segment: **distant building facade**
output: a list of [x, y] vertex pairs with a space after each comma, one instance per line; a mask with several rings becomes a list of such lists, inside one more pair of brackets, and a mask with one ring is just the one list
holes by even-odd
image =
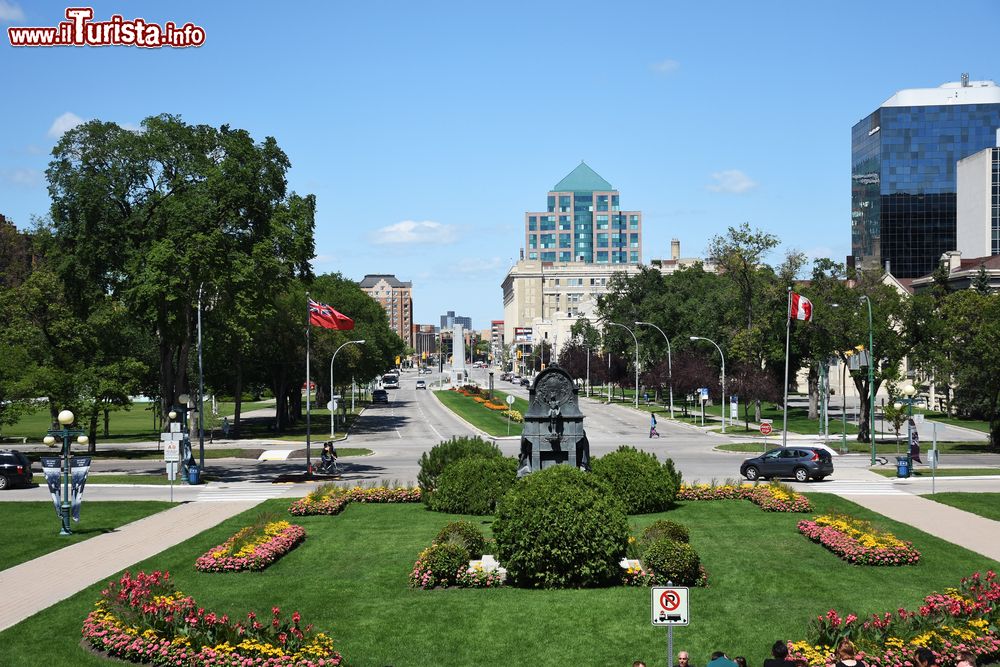
[[437, 354], [438, 346], [437, 341], [438, 329], [434, 325], [418, 324], [414, 324], [413, 329], [414, 347], [416, 355], [419, 360], [424, 361], [430, 357]]
[[960, 82], [946, 83], [937, 88], [901, 90], [852, 128], [852, 256], [855, 266], [861, 269], [883, 268], [888, 260], [892, 274], [905, 278], [916, 278], [932, 272], [942, 254], [956, 249], [956, 174], [958, 161], [996, 144], [997, 131], [1000, 126], [1000, 87], [991, 81], [970, 81], [965, 74]]
[[997, 146], [985, 149], [959, 161], [957, 168], [957, 234], [956, 249], [963, 256], [971, 258], [1000, 255], [1000, 131], [998, 131]]
[[455, 311], [448, 311], [445, 315], [440, 316], [440, 326], [442, 330], [453, 328], [456, 324], [461, 324], [466, 331], [470, 331], [472, 328], [472, 321], [470, 317], [460, 316], [456, 315]]
[[408, 346], [415, 347], [412, 317], [412, 283], [400, 281], [392, 274], [367, 274], [358, 285], [384, 308], [387, 314], [391, 328]]
[[671, 240], [671, 255], [669, 259], [650, 259], [650, 266], [657, 269], [664, 275], [669, 275], [681, 270], [693, 267], [698, 264], [702, 265], [703, 270], [713, 273], [718, 273], [717, 267], [712, 262], [699, 258], [685, 258], [681, 257], [681, 249], [680, 242], [677, 238]]
[[642, 261], [642, 211], [621, 211], [619, 191], [583, 162], [576, 168], [549, 191], [545, 212], [525, 212], [525, 239], [526, 259], [533, 261], [567, 263], [575, 262], [620, 265], [630, 264], [637, 265]]

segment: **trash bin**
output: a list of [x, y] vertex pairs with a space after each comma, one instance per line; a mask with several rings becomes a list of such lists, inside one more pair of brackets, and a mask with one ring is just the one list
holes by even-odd
[[200, 483], [199, 477], [200, 473], [199, 469], [197, 465], [190, 465], [188, 469], [188, 482], [192, 485], [196, 485]]
[[896, 457], [897, 465], [897, 478], [908, 478], [910, 475], [910, 462], [909, 457], [901, 456]]

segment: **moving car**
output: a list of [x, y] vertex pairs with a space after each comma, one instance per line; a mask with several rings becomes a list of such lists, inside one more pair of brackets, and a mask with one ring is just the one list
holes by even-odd
[[372, 394], [372, 403], [389, 403], [388, 392], [383, 389], [375, 389]]
[[31, 463], [22, 452], [15, 450], [0, 450], [0, 491], [17, 485], [28, 486], [32, 483]]
[[416, 382], [416, 389], [425, 389], [426, 391], [426, 382], [422, 379], [418, 379]]
[[747, 459], [741, 465], [740, 474], [751, 481], [761, 478], [793, 478], [799, 482], [806, 482], [811, 479], [820, 480], [833, 473], [834, 469], [831, 453], [824, 448], [795, 445], [771, 450], [760, 456]]

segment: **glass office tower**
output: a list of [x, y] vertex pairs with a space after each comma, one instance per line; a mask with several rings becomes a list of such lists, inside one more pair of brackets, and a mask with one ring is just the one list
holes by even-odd
[[525, 213], [526, 259], [547, 262], [578, 262], [608, 264], [639, 264], [642, 259], [641, 224], [642, 215], [640, 211], [620, 211], [619, 192], [582, 161], [579, 166], [557, 184], [547, 195], [547, 211]]
[[1000, 122], [1000, 87], [991, 81], [969, 81], [964, 74], [961, 82], [948, 83], [934, 89], [914, 89], [900, 91], [852, 128], [852, 253], [857, 267], [869, 269], [884, 266], [887, 260], [893, 275], [903, 278], [921, 277], [933, 271], [943, 253], [956, 249], [956, 165], [959, 160], [996, 144]]

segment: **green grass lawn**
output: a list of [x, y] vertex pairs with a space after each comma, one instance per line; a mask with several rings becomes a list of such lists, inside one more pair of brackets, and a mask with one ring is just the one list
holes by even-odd
[[[121, 484], [144, 485], [169, 485], [170, 483], [165, 473], [161, 474], [117, 474], [109, 473], [105, 474], [97, 473], [90, 473], [87, 478], [87, 485], [96, 484]], [[178, 471], [178, 477], [174, 484], [180, 485], [182, 483], [180, 471]]]
[[0, 571], [72, 544], [86, 540], [101, 534], [114, 531], [118, 527], [169, 508], [172, 503], [151, 501], [111, 502], [85, 501], [81, 504], [80, 523], [71, 522], [72, 536], [59, 536], [61, 524], [52, 502], [7, 502], [0, 506], [5, 526], [9, 536], [18, 538], [0, 540]]
[[[954, 453], [985, 453], [989, 451], [987, 442], [962, 442], [937, 442], [938, 448], [943, 455]], [[759, 441], [739, 443], [719, 444], [716, 448], [724, 451], [747, 452], [760, 452], [765, 451], [763, 439]], [[870, 454], [872, 446], [868, 443], [861, 443], [848, 438], [848, 453], [863, 453]], [[879, 442], [875, 445], [877, 454], [884, 456], [894, 456], [898, 453], [895, 443]], [[768, 437], [766, 449], [768, 450], [780, 445], [780, 433], [776, 440], [773, 435]], [[828, 445], [833, 449], [839, 451], [842, 443], [839, 439], [831, 438]], [[902, 456], [905, 451], [901, 445], [898, 452]], [[922, 449], [925, 453], [929, 446]]]
[[953, 492], [938, 492], [940, 493], [926, 495], [922, 497], [970, 512], [995, 521], [1000, 521], [1000, 493], [975, 493]]
[[[956, 477], [969, 476], [992, 475], [1000, 475], [1000, 468], [938, 468], [936, 472], [936, 477]], [[919, 470], [913, 470], [910, 476], [932, 478], [932, 471], [928, 468], [922, 468]], [[896, 477], [896, 470], [894, 469], [873, 469], [873, 472], [886, 477]]]
[[914, 408], [914, 413], [923, 413], [927, 419], [955, 426], [962, 427], [986, 433], [989, 433], [989, 422], [982, 420], [954, 417], [948, 417], [945, 413], [926, 410], [919, 408]]
[[[428, 512], [420, 505], [351, 505], [341, 516], [294, 518], [309, 535], [303, 544], [262, 573], [206, 574], [195, 571], [192, 562], [211, 546], [221, 543], [263, 509], [284, 512], [289, 501], [272, 500], [129, 569], [168, 569], [180, 590], [193, 595], [200, 606], [241, 618], [251, 609], [266, 617], [271, 606], [302, 613], [303, 621], [331, 634], [350, 666], [629, 665], [635, 658], [662, 665], [666, 632], [650, 625], [650, 592], [644, 588], [541, 591], [512, 589], [421, 591], [407, 588], [407, 577], [419, 551], [428, 545], [440, 526], [457, 517]], [[832, 608], [862, 614], [915, 607], [926, 594], [952, 586], [973, 571], [1000, 567], [997, 563], [867, 511], [841, 498], [819, 493], [812, 496], [817, 512], [850, 512], [913, 542], [923, 555], [918, 566], [894, 568], [853, 567], [797, 533], [796, 522], [809, 515], [766, 513], [747, 501], [689, 502], [668, 513], [631, 518], [635, 530], [665, 516], [690, 526], [692, 541], [709, 573], [709, 587], [691, 590], [691, 625], [674, 631], [675, 650], [685, 649], [703, 661], [717, 648], [748, 657], [749, 664], [761, 664], [775, 638], [803, 639], [811, 618]], [[36, 665], [43, 645], [46, 666], [107, 664], [79, 648], [79, 629], [103, 585], [103, 581], [0, 634], [6, 665]], [[489, 517], [472, 518], [488, 530]]]
[[[93, 453], [88, 453], [85, 446], [74, 446], [72, 453], [76, 456], [89, 456], [100, 459], [151, 460], [162, 460], [164, 455], [162, 450], [112, 448], [99, 449]], [[257, 449], [229, 448], [212, 449], [206, 448], [204, 453], [206, 459], [235, 458], [257, 458], [261, 450]], [[37, 461], [40, 456], [57, 456], [62, 451], [57, 447], [51, 449], [51, 453], [38, 451], [26, 453], [30, 460]], [[197, 459], [200, 455], [197, 442], [193, 442], [194, 455]]]
[[[508, 419], [500, 412], [491, 410], [476, 402], [470, 397], [465, 396], [455, 391], [446, 390], [433, 392], [443, 404], [465, 420], [481, 430], [493, 436], [506, 436], [508, 432]], [[524, 414], [528, 407], [528, 401], [515, 396], [515, 401], [513, 408]], [[510, 436], [522, 434], [523, 425], [515, 422], [510, 422], [509, 429]], [[507, 394], [494, 389], [494, 402], [505, 402]]]

